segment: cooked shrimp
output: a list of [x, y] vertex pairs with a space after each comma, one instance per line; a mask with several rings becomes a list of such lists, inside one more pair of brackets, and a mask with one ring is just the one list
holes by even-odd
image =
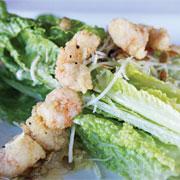
[[63, 148], [64, 148], [68, 141], [68, 135], [66, 131], [64, 130], [60, 130], [50, 129], [46, 126], [44, 121], [42, 117], [37, 114], [37, 108], [43, 103], [38, 103], [33, 109], [32, 116], [26, 121], [26, 125], [21, 125], [23, 129], [24, 132], [29, 135], [37, 142], [42, 146], [44, 150], [51, 151], [57, 151]]
[[163, 28], [157, 29], [152, 26], [145, 25], [143, 24], [139, 24], [141, 25], [137, 25], [141, 28], [139, 29], [146, 29], [149, 33], [149, 40], [148, 44], [151, 48], [155, 50], [166, 51], [169, 49], [170, 41], [170, 37], [166, 29]]
[[149, 34], [149, 44], [152, 49], [156, 50], [165, 51], [169, 49], [170, 41], [170, 37], [166, 29], [162, 28], [158, 29], [152, 29]]
[[180, 46], [175, 45], [171, 45], [170, 48], [170, 50], [178, 54], [180, 54]]
[[72, 125], [73, 123], [73, 121], [72, 121], [74, 117], [81, 113], [82, 109], [81, 105], [82, 105], [81, 99], [79, 97], [77, 93], [69, 89], [65, 88], [60, 88], [54, 90], [46, 96], [45, 102], [41, 103], [39, 107], [37, 107], [37, 114], [41, 116], [45, 122], [46, 126], [50, 128], [51, 129], [63, 129]]
[[0, 151], [0, 177], [5, 177], [10, 178], [20, 174], [24, 172], [27, 168], [31, 167], [40, 159], [45, 158], [45, 152], [40, 145], [36, 142], [29, 136], [23, 133], [17, 136], [3, 147]]
[[73, 118], [80, 113], [82, 110], [81, 106], [82, 102], [77, 93], [69, 89], [65, 88], [56, 89], [49, 93], [46, 98], [44, 102], [37, 103], [37, 105], [33, 107], [32, 116], [26, 121], [26, 125], [22, 124], [21, 126], [24, 132], [16, 137], [11, 141], [5, 145], [5, 147], [0, 150], [0, 176], [7, 177], [13, 177], [22, 173], [27, 169], [31, 167], [40, 159], [45, 158], [46, 154], [44, 150], [51, 151], [57, 151], [61, 149], [65, 146], [68, 141], [68, 135], [65, 129], [73, 124]]
[[80, 91], [84, 93], [89, 89], [91, 89], [93, 88], [92, 83], [90, 72], [90, 71], [87, 66], [83, 65], [85, 64], [68, 63], [63, 63], [56, 73], [56, 76], [58, 76], [58, 78], [61, 84], [62, 85], [69, 88], [74, 90], [75, 91]]
[[59, 61], [62, 63], [70, 63], [81, 62], [81, 63], [89, 57], [91, 53], [95, 52], [100, 43], [100, 38], [94, 34], [93, 33], [89, 33], [87, 30], [83, 30], [76, 33], [74, 37], [68, 42], [66, 44], [65, 48], [60, 48], [61, 51], [59, 55], [58, 60]]
[[100, 38], [94, 34], [93, 33], [89, 33], [87, 30], [83, 30], [75, 34], [75, 35], [72, 40], [66, 43], [66, 47], [64, 48], [60, 48], [60, 53], [56, 64], [57, 66], [55, 71], [56, 77], [62, 86], [64, 86], [76, 91], [80, 91], [84, 93], [89, 89], [93, 89], [92, 82], [90, 72], [90, 70], [83, 64], [82, 64], [84, 60], [85, 60], [89, 57], [91, 53], [95, 52], [95, 51], [100, 43]]
[[148, 41], [148, 37], [149, 35], [147, 30], [142, 28], [140, 29], [137, 25], [127, 21], [126, 19], [120, 18], [116, 18], [111, 21], [108, 27], [109, 34], [110, 34], [112, 38], [114, 43], [132, 56], [134, 56], [138, 59], [141, 59], [145, 57], [147, 53], [147, 51], [145, 51], [145, 48]]

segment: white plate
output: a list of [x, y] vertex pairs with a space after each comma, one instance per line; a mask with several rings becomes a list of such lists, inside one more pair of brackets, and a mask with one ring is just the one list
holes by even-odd
[[[65, 10], [61, 8], [61, 12], [57, 11], [56, 3], [53, 6], [56, 11], [48, 11], [46, 7], [45, 11], [40, 7], [38, 11], [37, 5], [40, 6], [40, 3], [35, 4], [29, 3], [23, 3], [23, 9], [19, 6], [22, 1], [18, 0], [7, 0], [9, 11], [13, 13], [18, 14], [24, 17], [29, 17], [33, 18], [42, 13], [53, 13], [60, 16], [64, 16], [84, 21], [88, 24], [92, 25], [96, 25], [106, 27], [110, 20], [116, 17], [124, 17], [135, 23], [142, 23], [152, 25], [156, 27], [163, 27], [167, 29], [170, 34], [171, 38], [171, 43], [180, 44], [180, 24], [179, 22], [180, 16], [177, 12], [168, 14], [164, 13], [160, 13], [156, 14], [152, 13], [147, 9], [148, 13], [138, 13], [138, 11], [134, 11], [134, 13], [130, 13], [125, 11], [120, 11], [124, 13], [118, 13], [117, 8], [115, 13], [112, 8], [105, 14], [104, 10], [97, 12], [83, 11], [82, 13], [79, 11], [72, 11], [74, 10], [69, 0], [69, 6], [67, 6]], [[5, 122], [0, 122], [0, 146], [2, 146], [16, 134], [20, 133], [20, 129], [12, 126]], [[93, 171], [81, 171], [74, 174], [66, 176], [65, 179], [97, 179]], [[119, 179], [121, 178], [111, 171], [106, 170], [102, 172], [106, 179]], [[163, 6], [162, 9], [159, 9], [159, 12], [164, 11]], [[60, 2], [55, 0], [52, 2]], [[49, 9], [53, 9], [52, 5]], [[169, 13], [168, 8], [168, 5], [166, 8]], [[149, 9], [145, 6], [144, 4], [144, 8]], [[107, 3], [105, 10], [108, 6]], [[104, 169], [101, 165], [100, 167]], [[80, 3], [81, 1], [77, 1]], [[112, 1], [115, 2], [115, 0]]]

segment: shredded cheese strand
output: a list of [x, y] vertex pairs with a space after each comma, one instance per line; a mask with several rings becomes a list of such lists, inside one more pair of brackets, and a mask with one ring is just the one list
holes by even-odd
[[116, 81], [121, 75], [122, 71], [121, 67], [116, 74], [115, 72], [115, 75], [111, 82], [109, 84], [100, 95], [93, 99], [89, 101], [86, 105], [86, 107], [87, 107], [97, 102], [98, 101], [107, 94], [107, 92], [111, 89], [113, 85]]
[[36, 83], [38, 82], [38, 81], [35, 76], [35, 68], [37, 64], [40, 59], [40, 55], [38, 55], [33, 61], [30, 68], [30, 73], [31, 77], [35, 84]]
[[[93, 113], [95, 113], [97, 108], [97, 103], [94, 103]], [[92, 96], [93, 100], [95, 97], [95, 95], [93, 93]]]
[[131, 58], [127, 58], [125, 62], [121, 65], [120, 69], [116, 72], [114, 77], [110, 83], [109, 84], [100, 95], [93, 99], [88, 102], [85, 106], [86, 107], [87, 107], [95, 103], [101, 99], [101, 98], [105, 96], [112, 87], [116, 81], [119, 77], [122, 77], [122, 75], [127, 79], [129, 78], [125, 75], [125, 71], [127, 64], [127, 62], [128, 64], [130, 60], [131, 61], [133, 57], [129, 57]]
[[45, 62], [47, 63], [49, 61], [48, 52], [47, 48], [46, 47], [46, 51]]
[[72, 126], [70, 137], [69, 147], [68, 158], [68, 162], [71, 163], [73, 162], [73, 148], [75, 133], [75, 126]]
[[92, 158], [88, 158], [88, 160], [95, 161], [105, 162], [113, 158], [111, 157], [104, 159]]
[[94, 169], [93, 167], [96, 177], [98, 178], [96, 179], [101, 179], [102, 175], [101, 177], [101, 172], [97, 164], [97, 163], [94, 162]]
[[15, 121], [11, 122], [14, 123], [12, 124], [19, 128], [21, 128], [19, 123]]

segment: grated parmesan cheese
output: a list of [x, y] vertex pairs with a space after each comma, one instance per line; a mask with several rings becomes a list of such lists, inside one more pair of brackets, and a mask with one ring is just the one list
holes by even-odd
[[128, 78], [125, 73], [125, 70], [128, 62], [131, 61], [132, 57], [129, 58], [128, 57], [124, 63], [123, 63], [119, 69], [115, 74], [113, 79], [112, 80], [109, 84], [100, 95], [93, 99], [89, 101], [86, 105], [86, 107], [94, 104], [107, 94], [107, 92], [111, 89], [113, 85], [116, 81], [118, 78], [123, 76], [128, 79]]
[[16, 73], [16, 77], [18, 80], [22, 80], [22, 77], [23, 69], [19, 69]]
[[11, 122], [14, 123], [12, 124], [19, 128], [21, 128], [19, 123], [15, 121]]
[[101, 179], [102, 175], [101, 177], [101, 172], [97, 164], [97, 163], [94, 162], [94, 166], [93, 169], [97, 178], [97, 179]]
[[33, 61], [30, 68], [30, 73], [31, 77], [35, 84], [38, 82], [38, 81], [35, 76], [35, 68], [37, 64], [40, 59], [40, 55], [38, 55]]
[[105, 162], [113, 158], [111, 157], [104, 159], [92, 158], [88, 158], [88, 160], [95, 161]]
[[[95, 113], [97, 108], [97, 103], [94, 103], [93, 113]], [[95, 97], [95, 95], [93, 93], [92, 96], [93, 100]]]
[[47, 63], [49, 61], [48, 52], [47, 48], [46, 47], [46, 51], [45, 62]]
[[68, 162], [71, 163], [73, 162], [73, 148], [75, 133], [75, 126], [72, 126], [70, 137], [69, 147], [68, 158]]

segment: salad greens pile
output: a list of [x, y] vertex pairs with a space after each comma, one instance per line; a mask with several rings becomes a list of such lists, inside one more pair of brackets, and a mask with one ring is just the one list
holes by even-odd
[[[85, 94], [80, 94], [84, 104], [83, 114], [77, 116], [74, 120], [76, 128], [76, 134], [81, 140], [84, 147], [90, 154], [99, 159], [102, 159], [105, 166], [127, 179], [141, 179], [152, 180], [150, 179], [164, 180], [169, 178], [180, 179], [180, 89], [166, 82], [161, 81], [154, 77], [148, 75], [129, 62], [123, 71], [126, 76], [122, 76], [115, 79], [118, 72], [114, 73], [114, 71], [107, 68], [99, 67], [95, 69], [91, 72], [93, 83], [93, 90], [89, 91]], [[57, 57], [59, 53], [59, 47], [62, 46], [73, 37], [75, 33], [85, 29], [98, 35], [101, 39], [101, 44], [108, 35], [103, 28], [92, 27], [78, 20], [68, 19], [69, 25], [68, 29], [61, 29], [63, 19], [50, 14], [41, 15], [34, 19], [23, 18], [7, 12], [5, 3], [1, 0], [0, 1], [0, 60], [3, 64], [0, 68], [0, 113], [1, 119], [11, 123], [14, 121], [21, 122], [26, 120], [30, 114], [33, 105], [39, 100], [43, 100], [50, 91], [60, 86], [55, 78], [55, 69]], [[177, 70], [169, 72], [172, 78], [179, 78]], [[105, 94], [104, 92], [113, 80], [115, 80], [109, 90]], [[104, 93], [104, 97], [99, 98], [102, 94]], [[120, 65], [115, 64], [121, 68]]]
[[114, 120], [104, 118], [100, 118], [96, 116], [91, 114], [77, 116], [74, 121], [78, 126], [76, 131], [81, 137], [83, 142], [86, 146], [87, 150], [93, 155], [101, 159], [108, 159], [107, 161], [103, 161], [107, 168], [113, 170], [120, 175], [125, 179], [159, 179], [161, 180], [166, 179], [170, 176], [180, 174], [180, 151], [176, 146], [170, 145], [163, 143], [156, 138], [141, 130], [134, 128], [128, 123], [120, 123]]
[[[49, 92], [56, 88], [60, 86], [55, 78], [55, 69], [57, 57], [59, 53], [59, 46], [65, 46], [65, 43], [71, 39], [75, 33], [81, 30], [85, 29], [96, 34], [100, 36], [103, 41], [106, 36], [106, 34], [103, 28], [93, 27], [89, 26], [82, 22], [77, 20], [70, 20], [72, 26], [66, 31], [60, 30], [59, 24], [61, 20], [59, 17], [52, 15], [41, 15], [35, 19], [30, 19], [21, 17], [7, 12], [6, 5], [2, 0], [0, 0], [0, 60], [3, 64], [3, 68], [0, 68], [0, 75], [1, 79], [9, 85], [22, 93], [22, 97], [24, 94], [28, 95], [32, 102], [34, 102], [34, 99], [39, 100], [43, 100]], [[1, 119], [10, 121], [11, 123], [12, 119], [7, 119], [8, 116], [4, 116], [4, 113], [1, 113]], [[7, 97], [0, 93], [1, 98], [5, 100], [9, 98], [7, 93]], [[30, 113], [31, 106], [28, 106], [26, 110]], [[27, 102], [22, 100], [18, 103], [25, 103]], [[25, 121], [27, 119], [20, 119]], [[8, 109], [9, 105], [5, 108]]]
[[31, 113], [32, 107], [33, 106], [36, 104], [36, 101], [30, 97], [26, 95], [21, 93], [4, 82], [0, 76], [0, 115], [2, 119], [2, 120], [7, 121], [12, 124], [13, 124], [14, 121], [20, 123], [24, 121], [28, 118]]
[[[90, 101], [91, 103], [93, 97], [98, 99], [100, 95], [113, 80], [115, 76], [110, 70], [101, 67], [92, 71], [93, 84], [94, 90], [82, 95], [83, 101], [87, 109], [91, 110], [91, 114], [79, 115], [74, 121], [77, 126], [76, 131], [79, 136], [82, 140], [87, 150], [97, 158], [102, 159], [112, 158], [110, 160], [103, 162], [108, 168], [113, 170], [125, 178], [130, 179], [152, 179], [156, 176], [156, 179], [167, 179], [171, 176], [178, 176], [177, 179], [180, 178], [180, 110], [178, 102], [179, 97], [179, 89], [174, 87], [168, 89], [169, 85], [166, 83], [149, 76], [149, 77], [130, 63], [126, 67], [126, 73], [127, 79], [122, 77], [117, 79], [105, 96], [91, 105], [87, 106]], [[146, 85], [146, 80], [153, 86]], [[138, 77], [137, 73], [143, 75]], [[144, 80], [140, 77], [144, 77], [147, 76]], [[93, 116], [92, 113], [95, 109], [95, 113]], [[132, 82], [131, 77], [135, 77]], [[127, 72], [131, 69], [134, 71]], [[170, 164], [174, 164], [173, 168]], [[167, 88], [161, 88], [167, 86]]]

